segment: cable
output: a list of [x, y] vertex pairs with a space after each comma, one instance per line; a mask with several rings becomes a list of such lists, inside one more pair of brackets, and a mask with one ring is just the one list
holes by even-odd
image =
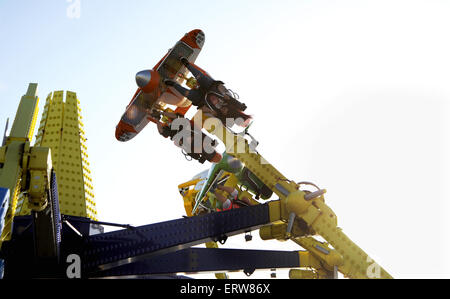
[[321, 190], [317, 185], [311, 182], [303, 181], [302, 182], [298, 182], [297, 185], [309, 185], [314, 186], [317, 190]]

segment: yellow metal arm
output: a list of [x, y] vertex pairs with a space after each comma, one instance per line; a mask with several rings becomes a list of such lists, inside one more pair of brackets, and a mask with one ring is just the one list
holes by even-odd
[[52, 166], [51, 155], [49, 148], [37, 147], [32, 147], [30, 153], [31, 153], [29, 165], [28, 164], [27, 169], [29, 176], [29, 184], [28, 188], [29, 204], [31, 209], [35, 211], [39, 212], [45, 209], [47, 205], [47, 201], [48, 197], [47, 192], [50, 188], [50, 174]]
[[23, 169], [28, 163], [31, 138], [33, 134], [37, 116], [38, 110], [37, 84], [29, 84], [27, 92], [21, 99], [11, 131], [5, 145], [0, 152], [0, 163], [4, 165], [0, 170], [0, 186], [9, 189], [11, 194], [9, 207], [5, 219], [5, 226], [0, 238], [0, 243], [11, 238], [12, 222], [15, 215], [17, 203], [17, 199], [21, 189], [23, 189], [26, 181], [22, 177], [24, 173]]
[[[223, 126], [221, 122], [210, 119], [203, 124], [206, 129], [224, 142], [227, 153], [237, 158], [281, 199], [270, 203], [270, 219], [279, 227], [270, 227], [271, 232], [280, 239], [293, 237], [293, 241], [305, 248], [317, 259], [324, 262], [330, 266], [337, 266], [339, 270], [344, 276], [352, 278], [392, 278], [386, 271], [377, 264], [360, 248], [347, 237], [337, 225], [337, 218], [333, 211], [324, 202], [324, 189], [311, 193], [300, 190], [300, 186], [293, 181], [289, 180], [284, 176], [258, 153], [251, 150], [247, 141], [244, 137], [233, 133]], [[327, 247], [322, 251], [316, 246], [323, 246], [310, 239], [296, 238], [303, 236], [318, 234], [327, 241], [334, 249]], [[286, 233], [284, 237], [280, 230], [284, 229]], [[323, 253], [329, 251], [328, 255]]]

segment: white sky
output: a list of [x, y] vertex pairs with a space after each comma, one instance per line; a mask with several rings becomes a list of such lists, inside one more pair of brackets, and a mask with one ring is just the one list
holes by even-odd
[[[184, 1], [167, 4], [143, 1], [124, 4], [110, 1], [82, 1], [80, 19], [69, 19], [66, 15], [67, 2], [59, 1], [25, 5], [10, 1], [0, 2], [0, 121], [13, 116], [19, 100], [30, 81], [39, 83], [42, 110], [46, 95], [53, 90], [71, 90], [77, 92], [83, 110], [95, 191], [100, 220], [140, 225], [179, 218], [184, 214], [183, 203], [176, 186], [209, 166], [186, 161], [178, 149], [168, 140], [164, 140], [151, 125], [132, 141], [120, 144], [114, 137], [115, 127], [136, 88], [134, 76], [138, 71], [153, 67], [171, 46], [188, 31], [199, 27], [206, 33], [206, 43], [196, 63], [240, 95], [255, 119], [250, 133], [260, 141], [259, 152], [288, 178], [299, 181], [312, 181], [327, 190], [326, 202], [337, 214], [339, 225], [348, 236], [396, 278], [450, 278], [450, 228], [448, 196], [449, 162], [450, 39], [450, 4], [445, 1], [253, 1], [225, 3], [202, 1], [188, 4]], [[227, 247], [293, 250], [298, 248], [288, 243], [253, 241], [246, 244], [240, 236], [227, 241]], [[269, 278], [268, 271], [251, 276]]]

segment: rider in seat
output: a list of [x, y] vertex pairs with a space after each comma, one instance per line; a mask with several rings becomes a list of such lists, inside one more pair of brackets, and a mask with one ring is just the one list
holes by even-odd
[[[218, 211], [223, 211], [241, 207], [243, 206], [247, 206], [251, 205], [249, 198], [243, 197], [240, 200], [238, 197], [239, 193], [238, 192], [235, 188], [227, 186], [219, 185], [218, 184], [214, 191], [214, 195], [221, 204], [222, 208], [223, 209], [218, 209]], [[216, 191], [220, 190], [225, 192], [226, 196]]]
[[240, 118], [244, 121], [236, 124], [247, 127], [252, 117], [243, 112], [247, 108], [245, 104], [240, 102], [236, 99], [236, 95], [226, 88], [223, 82], [215, 80], [205, 71], [194, 64], [189, 62], [186, 58], [182, 57], [181, 61], [192, 74], [195, 78], [197, 82], [197, 88], [186, 89], [176, 82], [168, 79], [163, 82], [168, 86], [172, 86], [181, 94], [190, 100], [192, 104], [205, 111], [210, 113], [225, 124], [228, 117], [235, 121]]
[[[220, 154], [213, 149], [217, 144], [214, 143], [214, 141], [200, 130], [195, 128], [191, 121], [191, 130], [189, 135], [179, 141], [175, 140], [175, 145], [183, 149], [185, 155], [189, 156], [203, 164], [206, 160], [213, 163], [217, 163], [223, 158]], [[161, 119], [161, 114], [167, 120], [163, 122], [159, 121], [156, 123], [158, 131], [163, 137], [168, 138], [168, 137], [172, 140], [179, 131], [171, 129], [171, 124], [174, 119], [178, 118], [183, 116], [171, 111], [164, 111], [160, 114], [156, 111], [152, 111], [152, 117], [159, 120]], [[197, 138], [201, 138], [200, 146], [195, 146], [194, 137], [200, 133], [200, 136]], [[204, 144], [211, 144], [211, 148], [208, 152], [204, 148]]]

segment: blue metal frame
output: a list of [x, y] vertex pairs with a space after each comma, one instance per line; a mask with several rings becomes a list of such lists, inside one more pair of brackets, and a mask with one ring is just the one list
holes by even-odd
[[193, 217], [185, 218], [128, 229], [91, 236], [83, 240], [83, 268], [86, 272], [105, 270], [155, 255], [171, 252], [207, 242], [250, 231], [258, 228], [270, 222], [268, 204], [263, 204]]
[[[230, 271], [243, 270], [247, 273], [251, 273], [256, 269], [291, 268], [300, 266], [298, 252], [255, 250], [223, 249], [189, 248], [208, 241], [226, 240], [226, 237], [254, 230], [270, 222], [268, 204], [254, 206], [169, 221], [137, 227], [125, 226], [127, 229], [89, 236], [90, 219], [63, 215], [57, 220], [62, 218], [60, 236], [60, 262], [49, 268], [40, 261], [36, 261], [36, 254], [33, 244], [33, 221], [31, 216], [15, 217], [12, 240], [4, 243], [0, 253], [0, 258], [5, 258], [5, 278], [65, 277], [67, 264], [64, 259], [71, 254], [78, 254], [81, 258], [82, 278], [115, 276], [150, 277], [181, 278], [173, 273], [187, 273], [205, 271]], [[59, 215], [55, 209], [55, 216]]]
[[5, 218], [9, 205], [9, 189], [7, 188], [0, 187], [0, 236], [2, 232], [4, 227], [4, 222]]
[[89, 277], [110, 277], [125, 276], [144, 277], [148, 275], [163, 274], [181, 273], [185, 272], [189, 273], [207, 271], [219, 272], [222, 271], [237, 271], [242, 270], [246, 273], [252, 274], [255, 269], [292, 268], [300, 267], [300, 263], [298, 251], [279, 251], [257, 250], [226, 249], [206, 248], [189, 248], [151, 258], [144, 259], [131, 264], [127, 264], [108, 270], [90, 274]]

